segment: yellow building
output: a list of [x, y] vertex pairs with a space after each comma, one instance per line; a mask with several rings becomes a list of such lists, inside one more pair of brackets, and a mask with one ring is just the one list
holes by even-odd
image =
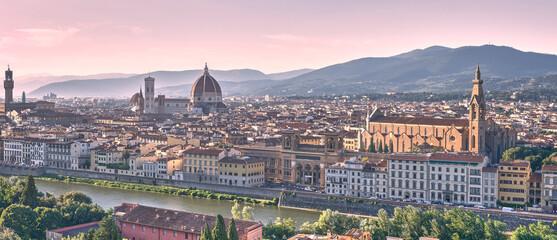
[[123, 151], [114, 146], [100, 146], [95, 148], [91, 149], [91, 162], [90, 169], [94, 171], [114, 173], [114, 169], [109, 166], [113, 166], [117, 164], [127, 164], [125, 159], [123, 157]]
[[504, 203], [523, 205], [528, 201], [528, 180], [530, 177], [530, 166], [529, 162], [521, 160], [517, 160], [510, 162], [501, 162], [499, 165], [498, 175], [499, 181], [499, 200]]
[[250, 187], [261, 185], [264, 183], [264, 161], [261, 159], [244, 156], [232, 156], [228, 157], [225, 157], [219, 160], [219, 165], [218, 169], [220, 174], [219, 179], [220, 184]]
[[226, 156], [225, 150], [221, 149], [202, 149], [192, 148], [184, 151], [184, 180], [191, 180], [200, 181], [211, 182], [218, 183], [218, 161]]
[[343, 139], [344, 141], [343, 145], [345, 150], [354, 151], [359, 151], [359, 142], [358, 133], [356, 132], [348, 132], [344, 137]]

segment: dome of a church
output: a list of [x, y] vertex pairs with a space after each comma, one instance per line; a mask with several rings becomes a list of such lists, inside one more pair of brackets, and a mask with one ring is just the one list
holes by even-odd
[[191, 97], [194, 98], [198, 97], [202, 97], [207, 94], [214, 95], [214, 97], [222, 97], [222, 92], [220, 86], [216, 80], [210, 75], [206, 64], [205, 67], [202, 77], [201, 75], [195, 82], [192, 87], [191, 93]]
[[135, 93], [134, 96], [133, 94], [130, 100], [130, 103], [133, 105], [137, 104], [139, 97], [139, 93]]

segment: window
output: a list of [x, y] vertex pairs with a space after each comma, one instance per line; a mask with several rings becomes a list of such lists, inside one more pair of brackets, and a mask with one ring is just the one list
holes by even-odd
[[145, 232], [145, 226], [142, 226], [142, 232]]

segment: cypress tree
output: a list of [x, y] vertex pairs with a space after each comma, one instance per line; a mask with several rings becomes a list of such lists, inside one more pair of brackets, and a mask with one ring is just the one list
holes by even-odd
[[369, 145], [368, 152], [375, 153], [376, 151], [373, 139], [371, 139], [371, 141]]
[[381, 140], [380, 139], [379, 145], [378, 152], [382, 153], [384, 149], [383, 148], [383, 144]]
[[239, 240], [239, 236], [238, 232], [236, 228], [234, 219], [232, 218], [229, 224], [228, 233], [228, 240]]
[[386, 153], [390, 152], [389, 151], [389, 148], [387, 144], [385, 143], [383, 152]]
[[38, 206], [39, 205], [38, 190], [35, 184], [33, 176], [29, 175], [21, 197], [21, 204], [26, 205], [32, 208], [34, 208]]
[[212, 232], [212, 237], [216, 240], [228, 240], [228, 239], [224, 218], [219, 214], [217, 217], [216, 222], [214, 228]]
[[202, 231], [199, 240], [213, 240], [213, 237], [212, 237], [209, 225], [205, 221], [205, 226]]

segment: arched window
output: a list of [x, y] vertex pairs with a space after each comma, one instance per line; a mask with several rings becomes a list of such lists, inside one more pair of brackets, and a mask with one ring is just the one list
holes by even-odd
[[476, 118], [476, 106], [477, 105], [473, 104], [471, 106], [471, 113], [472, 117], [471, 115], [472, 120], [475, 120]]
[[475, 148], [476, 146], [476, 139], [475, 135], [472, 135], [471, 146], [471, 148]]
[[403, 140], [402, 145], [402, 151], [400, 152], [405, 152], [405, 143]]

